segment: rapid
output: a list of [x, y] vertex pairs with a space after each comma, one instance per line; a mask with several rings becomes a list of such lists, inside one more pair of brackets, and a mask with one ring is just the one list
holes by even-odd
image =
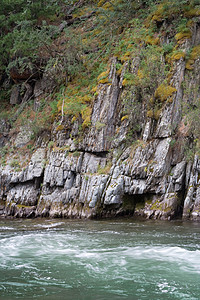
[[170, 222], [154, 221], [134, 221], [130, 219], [91, 221], [49, 219], [21, 220], [11, 220], [1, 219], [0, 224], [0, 299], [40, 299], [51, 300], [55, 299], [80, 300], [105, 300], [126, 299], [130, 300], [141, 299], [199, 299], [200, 291], [200, 224], [177, 221]]

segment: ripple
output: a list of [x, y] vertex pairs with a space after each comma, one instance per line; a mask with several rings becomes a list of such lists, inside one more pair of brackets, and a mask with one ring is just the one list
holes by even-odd
[[[0, 238], [0, 280], [3, 299], [14, 299], [18, 297], [22, 299], [30, 299], [31, 295], [37, 299], [40, 295], [44, 299], [48, 294], [51, 300], [56, 299], [113, 299], [197, 299], [200, 292], [199, 282], [200, 278], [200, 253], [198, 241], [199, 228], [195, 228], [196, 232], [192, 232], [187, 239], [189, 227], [185, 233], [185, 228], [179, 228], [172, 232], [165, 227], [162, 233], [162, 226], [158, 225], [152, 230], [152, 225], [148, 228], [146, 223], [138, 225], [120, 222], [93, 222], [56, 222], [51, 220], [35, 224], [28, 223], [26, 230], [22, 229], [26, 224], [16, 223], [16, 231], [5, 230], [6, 235]], [[6, 225], [5, 228], [14, 228], [11, 221], [11, 227]], [[181, 230], [184, 231], [181, 237]]]

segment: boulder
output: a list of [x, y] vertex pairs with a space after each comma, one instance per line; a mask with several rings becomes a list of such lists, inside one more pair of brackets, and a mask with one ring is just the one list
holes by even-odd
[[10, 99], [10, 104], [14, 105], [16, 104], [20, 104], [22, 100], [21, 97], [20, 92], [21, 86], [22, 85], [18, 84], [16, 85], [15, 85], [12, 87]]

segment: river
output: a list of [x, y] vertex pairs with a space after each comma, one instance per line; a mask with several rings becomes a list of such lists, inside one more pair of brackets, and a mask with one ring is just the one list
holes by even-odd
[[200, 224], [177, 221], [172, 222], [152, 221], [116, 220], [86, 221], [54, 219], [14, 220], [2, 220], [0, 222], [0, 299], [8, 300], [19, 299], [36, 299], [55, 300], [59, 299], [76, 300], [90, 300], [147, 299], [151, 300], [162, 299], [200, 299]]

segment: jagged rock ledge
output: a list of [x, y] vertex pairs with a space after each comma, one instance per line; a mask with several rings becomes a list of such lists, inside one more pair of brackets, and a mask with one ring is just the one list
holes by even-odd
[[181, 161], [172, 166], [171, 161], [173, 155], [170, 145], [170, 138], [160, 140], [156, 139], [149, 142], [144, 142], [135, 149], [128, 147], [118, 159], [113, 159], [111, 164], [106, 157], [88, 152], [48, 151], [46, 167], [44, 166], [45, 148], [39, 148], [34, 154], [27, 168], [20, 172], [11, 174], [9, 178], [4, 172], [1, 178], [1, 197], [0, 216], [26, 217], [28, 218], [37, 216], [46, 217], [87, 218], [126, 216], [140, 216], [145, 218], [169, 220], [176, 218], [181, 218], [195, 220], [200, 220], [200, 184], [199, 180], [200, 164], [199, 157], [195, 157], [193, 165]]

